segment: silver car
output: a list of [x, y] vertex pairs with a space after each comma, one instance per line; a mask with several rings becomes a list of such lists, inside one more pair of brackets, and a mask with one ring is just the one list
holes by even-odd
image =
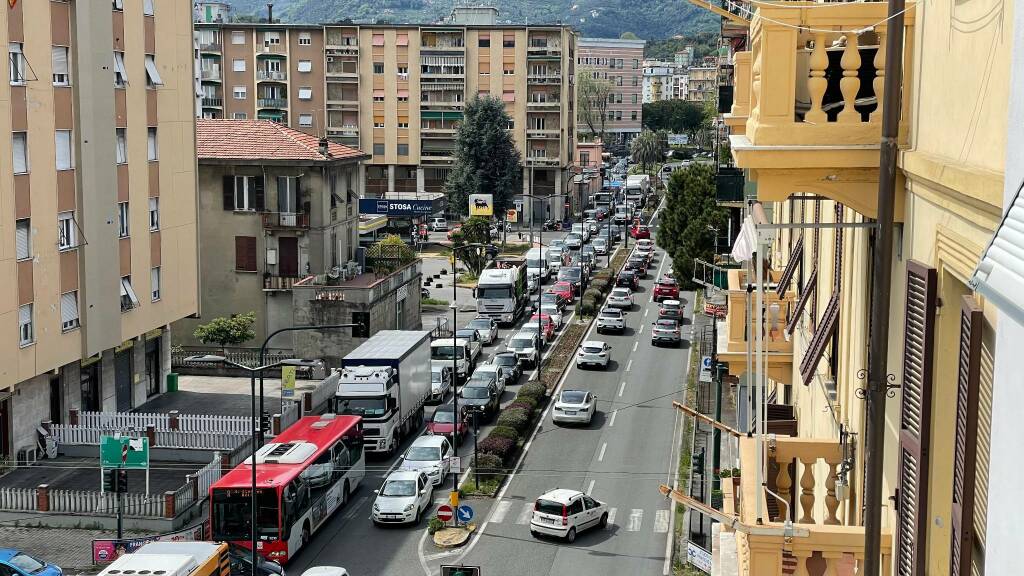
[[578, 249], [582, 246], [583, 238], [581, 234], [577, 233], [571, 233], [566, 236], [566, 247], [573, 249]]
[[539, 352], [539, 338], [536, 333], [525, 331], [521, 331], [510, 338], [506, 347], [510, 351], [515, 352], [517, 358], [520, 364], [535, 367], [537, 363]]
[[604, 237], [598, 237], [593, 240], [591, 244], [594, 248], [594, 252], [599, 255], [606, 255], [608, 252], [608, 240]]

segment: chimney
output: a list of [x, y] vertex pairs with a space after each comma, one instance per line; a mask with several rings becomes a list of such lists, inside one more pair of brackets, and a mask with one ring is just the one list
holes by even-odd
[[326, 137], [322, 137], [319, 141], [319, 148], [318, 150], [320, 154], [326, 158], [330, 158], [329, 149], [329, 142]]
[[267, 22], [271, 24], [274, 22], [273, 15], [273, 6], [275, 6], [271, 3], [267, 4], [268, 11], [268, 15]]

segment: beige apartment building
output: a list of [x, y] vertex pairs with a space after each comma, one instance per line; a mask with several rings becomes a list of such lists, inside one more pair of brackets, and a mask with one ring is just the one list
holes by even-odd
[[[565, 193], [569, 186], [575, 128], [574, 87], [576, 36], [569, 26], [499, 25], [495, 9], [459, 8], [446, 23], [425, 25], [304, 25], [229, 23], [199, 23], [195, 24], [204, 103], [200, 113], [207, 118], [259, 118], [279, 121], [293, 128], [371, 153], [363, 174], [366, 195], [375, 196], [395, 192], [441, 192], [453, 161], [455, 137], [466, 101], [480, 94], [502, 98], [512, 119], [509, 127], [524, 158], [524, 191], [540, 194]], [[550, 215], [560, 216], [560, 202]]]
[[[610, 145], [627, 143], [641, 131], [642, 121], [643, 69], [642, 64], [645, 40], [637, 40], [602, 38], [579, 38], [576, 65], [582, 70], [589, 70], [602, 79], [607, 80], [613, 85], [608, 104], [603, 142]], [[586, 129], [585, 123], [578, 120], [577, 124], [582, 131]]]
[[40, 421], [62, 421], [70, 410], [129, 410], [162, 391], [169, 366], [168, 324], [197, 311], [197, 268], [192, 43], [190, 37], [192, 11], [189, 3], [131, 0], [96, 3], [21, 0], [0, 9], [0, 32], [6, 36], [8, 83], [0, 86], [0, 120], [10, 137], [0, 139], [0, 155], [14, 162], [1, 181], [6, 201], [0, 204], [0, 266], [8, 280], [0, 293], [0, 429], [0, 458], [31, 457]]

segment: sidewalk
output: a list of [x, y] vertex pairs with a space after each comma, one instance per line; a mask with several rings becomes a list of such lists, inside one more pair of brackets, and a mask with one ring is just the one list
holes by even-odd
[[[251, 380], [246, 377], [231, 377], [196, 375], [180, 375], [179, 380], [179, 391], [161, 395], [136, 408], [137, 412], [149, 413], [156, 412], [163, 413], [176, 410], [183, 414], [246, 416], [251, 415], [251, 403], [252, 387]], [[264, 407], [272, 413], [278, 412], [281, 402], [281, 384], [278, 378], [266, 377], [263, 384]], [[303, 392], [312, 390], [319, 380], [296, 379], [295, 398], [299, 398]], [[259, 380], [257, 379], [257, 395], [259, 392]]]
[[[61, 567], [66, 575], [95, 574], [101, 572], [101, 567], [92, 565], [92, 539], [115, 538], [117, 533], [110, 531], [64, 528], [54, 529], [18, 527], [6, 525], [0, 527], [0, 545], [23, 551], [42, 560]], [[124, 532], [126, 537], [144, 536], [144, 533]]]

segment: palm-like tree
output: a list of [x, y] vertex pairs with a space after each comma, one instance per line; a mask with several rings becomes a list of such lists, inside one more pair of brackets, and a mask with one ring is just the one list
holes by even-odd
[[643, 171], [647, 171], [648, 166], [656, 164], [663, 158], [662, 147], [655, 132], [645, 129], [631, 141], [631, 153], [634, 160], [640, 163]]

